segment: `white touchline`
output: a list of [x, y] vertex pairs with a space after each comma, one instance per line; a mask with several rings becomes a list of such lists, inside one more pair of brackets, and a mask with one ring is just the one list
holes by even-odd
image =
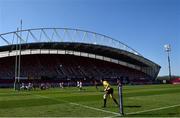
[[128, 115], [135, 114], [147, 112], [160, 110], [165, 109], [176, 107], [180, 106], [180, 104], [176, 104], [178, 105], [174, 105], [165, 107], [156, 108], [147, 110], [140, 111], [128, 113], [125, 114]]
[[121, 115], [118, 113], [109, 111], [101, 109], [100, 109], [93, 107], [88, 106], [80, 104], [74, 103], [71, 102], [70, 104], [79, 106], [90, 109], [98, 111], [100, 111], [113, 114], [116, 115]]
[[65, 100], [60, 100], [52, 98], [45, 96], [39, 95], [35, 95], [43, 98], [45, 98], [53, 100], [60, 101], [68, 103], [72, 105], [80, 106], [86, 108], [98, 111], [109, 113], [120, 116], [120, 114], [116, 112], [109, 111], [101, 109], [100, 109], [93, 107], [88, 106], [76, 103], [67, 101]]

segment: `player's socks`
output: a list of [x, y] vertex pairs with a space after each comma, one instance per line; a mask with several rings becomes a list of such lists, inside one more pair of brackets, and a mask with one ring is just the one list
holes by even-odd
[[106, 107], [106, 99], [104, 99], [104, 107]]
[[118, 102], [115, 100], [117, 99], [113, 99], [115, 103], [119, 106]]

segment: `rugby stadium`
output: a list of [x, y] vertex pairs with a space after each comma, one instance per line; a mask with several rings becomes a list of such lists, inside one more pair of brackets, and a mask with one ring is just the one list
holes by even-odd
[[[175, 84], [162, 84], [154, 83], [161, 67], [159, 65], [148, 59], [132, 48], [125, 44], [108, 36], [97, 33], [84, 30], [67, 28], [38, 28], [34, 29], [26, 29], [0, 34], [1, 45], [0, 50], [0, 117], [120, 117], [118, 116], [137, 117], [178, 117], [180, 113], [179, 94], [180, 87], [176, 85], [177, 81], [174, 81]], [[107, 80], [114, 89], [114, 97], [117, 99], [119, 104], [123, 97], [123, 103], [121, 104], [124, 110], [123, 115], [118, 106], [111, 99], [107, 98], [107, 107], [102, 107], [103, 104], [104, 88], [100, 82], [101, 78]], [[120, 86], [116, 86], [119, 79], [123, 84], [123, 90], [120, 97], [119, 90]], [[80, 90], [78, 87], [77, 83], [78, 81], [83, 83]]]
[[159, 65], [144, 57], [138, 52], [132, 48], [125, 44], [108, 36], [93, 32], [84, 30], [67, 28], [37, 28], [33, 29], [19, 30], [11, 32], [0, 34], [1, 43], [0, 50], [0, 86], [3, 87], [13, 86], [15, 79], [15, 61], [18, 55], [21, 55], [21, 63], [20, 61], [21, 68], [20, 77], [20, 81], [25, 82], [34, 82], [38, 83], [43, 82], [57, 83], [61, 81], [69, 81], [73, 82], [78, 80], [82, 80], [88, 83], [93, 80], [98, 80], [104, 78], [110, 80], [122, 79], [126, 83], [136, 84], [137, 83], [152, 83], [159, 73], [160, 67]]

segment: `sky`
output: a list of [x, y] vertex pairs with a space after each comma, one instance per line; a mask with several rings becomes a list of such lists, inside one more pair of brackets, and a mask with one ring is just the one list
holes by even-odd
[[[170, 44], [172, 49], [170, 55], [171, 63], [172, 75], [180, 75], [180, 0], [0, 0], [0, 33], [15, 31], [20, 25], [20, 20], [23, 19], [23, 29], [28, 29], [42, 27], [62, 27], [75, 28], [82, 29], [95, 32], [109, 36], [122, 42], [126, 44], [136, 50], [145, 57], [160, 65], [161, 69], [159, 75], [159, 76], [168, 75], [168, 66], [167, 55], [164, 49], [164, 44]], [[0, 40], [0, 45], [2, 42]]]

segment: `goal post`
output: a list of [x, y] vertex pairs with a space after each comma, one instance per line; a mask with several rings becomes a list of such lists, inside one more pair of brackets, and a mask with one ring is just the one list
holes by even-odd
[[124, 115], [123, 105], [123, 101], [122, 88], [122, 84], [121, 81], [118, 85], [118, 89], [119, 101], [119, 113], [122, 115]]

